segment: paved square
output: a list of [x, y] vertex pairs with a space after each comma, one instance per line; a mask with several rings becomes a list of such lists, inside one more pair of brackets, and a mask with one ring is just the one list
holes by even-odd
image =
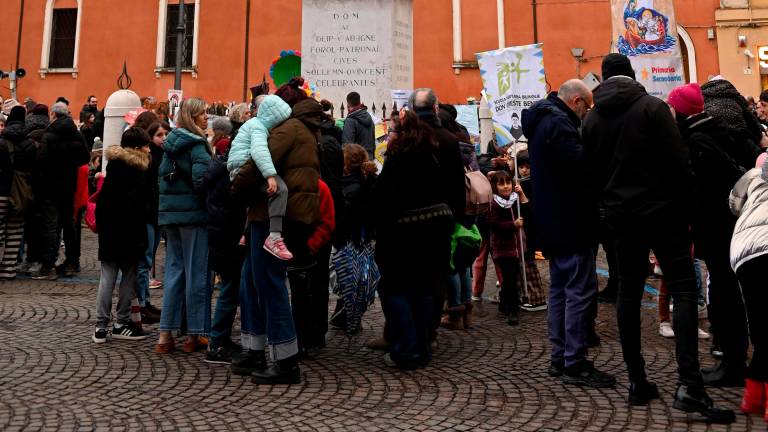
[[[629, 408], [625, 403], [627, 380], [618, 341], [613, 306], [600, 305], [598, 331], [604, 343], [591, 353], [598, 367], [619, 377], [617, 389], [589, 390], [565, 386], [547, 376], [548, 354], [545, 312], [521, 313], [521, 326], [509, 328], [490, 302], [482, 304], [476, 325], [471, 331], [440, 331], [439, 347], [429, 368], [407, 373], [385, 367], [380, 353], [367, 350], [364, 343], [382, 331], [383, 318], [378, 302], [364, 318], [364, 332], [350, 339], [333, 329], [328, 334], [328, 349], [302, 364], [303, 384], [294, 386], [255, 386], [247, 379], [230, 374], [227, 367], [204, 364], [203, 353], [158, 355], [153, 351], [157, 336], [157, 326], [145, 326], [152, 334], [146, 341], [93, 344], [90, 338], [95, 322], [95, 299], [98, 274], [95, 236], [83, 233], [83, 271], [78, 278], [45, 283], [25, 279], [0, 285], [0, 431], [68, 430], [157, 430], [374, 431], [511, 430], [530, 431], [765, 430], [762, 418], [740, 415], [731, 427], [688, 423], [686, 415], [670, 407], [676, 379], [673, 343], [658, 336], [656, 312], [648, 301], [643, 311], [644, 347], [650, 379], [658, 383], [663, 397], [646, 407]], [[716, 402], [736, 411], [742, 389], [710, 390]], [[711, 362], [706, 341], [700, 347], [705, 364]], [[152, 290], [153, 304], [160, 305], [161, 290]]]

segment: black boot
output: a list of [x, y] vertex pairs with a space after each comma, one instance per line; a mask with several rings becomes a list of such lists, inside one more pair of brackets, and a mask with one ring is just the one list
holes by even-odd
[[696, 388], [684, 385], [680, 385], [676, 392], [673, 407], [688, 413], [698, 413], [706, 423], [729, 424], [735, 421], [735, 415], [733, 411], [715, 406], [712, 400], [703, 388]]
[[591, 348], [599, 347], [601, 343], [601, 340], [595, 329], [594, 325], [588, 325], [587, 333], [585, 339], [586, 347]]
[[252, 373], [252, 382], [255, 384], [272, 385], [287, 384], [297, 384], [301, 383], [301, 378], [300, 369], [298, 363], [298, 354], [287, 359], [278, 361], [268, 368], [262, 371], [256, 371]]
[[746, 367], [742, 362], [741, 366], [728, 364], [726, 361], [720, 360], [711, 368], [705, 368], [701, 370], [704, 383], [706, 386], [717, 387], [745, 387]]
[[660, 397], [657, 386], [653, 383], [649, 382], [647, 380], [639, 382], [630, 382], [628, 403], [634, 406], [645, 406], [650, 400], [657, 399]]
[[260, 372], [266, 370], [266, 360], [265, 351], [248, 350], [248, 351], [238, 356], [234, 356], [231, 363], [231, 370], [233, 374], [243, 376], [248, 376], [255, 372]]
[[511, 307], [507, 316], [507, 324], [511, 326], [515, 326], [519, 325], [519, 318], [518, 309], [515, 305], [515, 307]]

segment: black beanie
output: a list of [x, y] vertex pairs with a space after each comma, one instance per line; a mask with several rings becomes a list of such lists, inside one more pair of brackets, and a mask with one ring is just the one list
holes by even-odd
[[611, 53], [604, 58], [602, 64], [602, 77], [603, 81], [613, 77], [621, 75], [636, 79], [636, 76], [628, 57], [622, 54], [615, 53]]
[[7, 119], [7, 123], [14, 122], [25, 122], [26, 111], [25, 107], [21, 105], [12, 108]]

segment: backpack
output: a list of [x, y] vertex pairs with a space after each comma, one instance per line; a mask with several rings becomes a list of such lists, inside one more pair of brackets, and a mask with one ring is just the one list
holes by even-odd
[[[31, 173], [20, 171], [14, 168], [14, 170], [10, 192], [10, 203], [16, 212], [23, 214], [27, 211], [34, 200], [34, 196], [31, 184]], [[13, 143], [7, 140], [9, 153], [12, 164], [15, 165], [14, 155], [15, 147]]]
[[493, 196], [491, 184], [487, 177], [481, 171], [466, 171], [465, 176], [466, 202], [465, 213], [472, 216], [485, 215], [489, 211]]

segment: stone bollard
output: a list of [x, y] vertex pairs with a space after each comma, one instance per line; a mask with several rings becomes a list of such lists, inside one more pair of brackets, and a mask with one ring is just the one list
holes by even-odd
[[141, 102], [139, 96], [134, 92], [130, 90], [118, 90], [109, 96], [105, 109], [105, 118], [103, 144], [102, 169], [102, 173], [106, 174], [107, 160], [107, 151], [110, 146], [116, 145], [120, 145], [122, 134], [127, 124], [123, 118], [128, 112], [133, 111], [141, 107]]

